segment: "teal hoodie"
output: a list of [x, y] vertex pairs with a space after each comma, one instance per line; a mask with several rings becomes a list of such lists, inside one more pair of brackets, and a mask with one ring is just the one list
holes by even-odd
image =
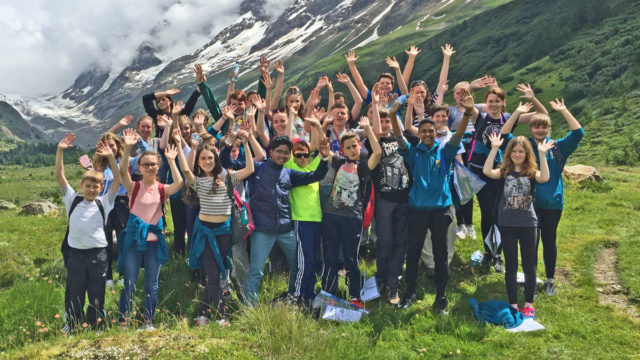
[[452, 198], [449, 183], [449, 175], [453, 161], [459, 149], [460, 139], [453, 135], [441, 150], [437, 140], [429, 150], [421, 141], [417, 146], [410, 145], [403, 136], [397, 137], [399, 146], [398, 151], [403, 157], [412, 173], [413, 182], [409, 194], [409, 207], [413, 209], [424, 210], [430, 210], [446, 208], [452, 204]]

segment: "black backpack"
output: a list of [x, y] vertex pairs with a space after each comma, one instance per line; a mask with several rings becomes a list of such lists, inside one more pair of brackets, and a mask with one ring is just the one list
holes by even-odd
[[[63, 257], [64, 265], [66, 269], [68, 261], [70, 247], [68, 243], [69, 227], [69, 223], [68, 223], [64, 239], [61, 246], [61, 250]], [[77, 195], [74, 199], [69, 210], [68, 221], [69, 221], [71, 215], [74, 210], [80, 202], [84, 200], [84, 197]], [[102, 217], [103, 229], [106, 233], [104, 226], [105, 222], [105, 212], [100, 200], [96, 199], [95, 201], [97, 205]]]

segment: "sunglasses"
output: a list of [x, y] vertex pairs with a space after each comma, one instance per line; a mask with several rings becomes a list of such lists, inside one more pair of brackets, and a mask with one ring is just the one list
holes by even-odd
[[297, 88], [292, 88], [294, 87], [287, 89], [286, 95], [294, 95], [301, 94], [301, 91]]
[[425, 82], [422, 80], [416, 80], [412, 82], [411, 81], [410, 88], [412, 88], [418, 86], [424, 86], [425, 88], [427, 87]]
[[310, 156], [310, 154], [308, 153], [297, 153], [293, 155], [295, 156], [294, 157], [299, 159], [302, 158], [309, 158]]

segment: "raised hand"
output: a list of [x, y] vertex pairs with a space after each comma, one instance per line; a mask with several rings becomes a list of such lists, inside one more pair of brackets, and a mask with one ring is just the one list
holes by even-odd
[[262, 79], [261, 81], [265, 86], [266, 89], [272, 89], [273, 85], [273, 82], [269, 73], [268, 72], [264, 72], [262, 75]]
[[387, 103], [390, 104], [396, 101], [398, 97], [398, 93], [394, 92], [390, 92], [392, 93], [387, 94]]
[[329, 143], [329, 139], [326, 137], [320, 138], [319, 147], [318, 149], [321, 156], [321, 157], [325, 158], [331, 155], [331, 153]]
[[195, 126], [200, 126], [200, 125], [204, 126], [204, 123], [206, 118], [204, 114], [200, 113], [194, 116], [193, 121], [193, 122]]
[[243, 141], [241, 142], [245, 142], [247, 141], [249, 136], [249, 132], [243, 129], [240, 130], [239, 129], [236, 135], [238, 139], [239, 138]]
[[380, 102], [381, 96], [381, 95], [384, 96], [384, 94], [381, 94], [379, 90], [378, 92], [378, 84], [376, 83], [373, 87], [372, 91], [371, 92], [371, 99], [373, 104], [377, 104]]
[[249, 117], [254, 117], [256, 113], [257, 109], [258, 108], [254, 105], [250, 105], [252, 106], [247, 107], [246, 112], [245, 114]]
[[96, 154], [102, 157], [106, 157], [113, 156], [113, 153], [111, 149], [108, 145], [106, 141], [99, 141], [96, 146]]
[[417, 46], [413, 45], [412, 45], [409, 50], [405, 50], [405, 53], [410, 57], [416, 57], [421, 51]]
[[470, 83], [469, 87], [473, 89], [479, 89], [484, 87], [487, 86], [486, 83], [487, 76], [485, 75], [484, 77], [478, 78], [470, 82]]
[[235, 76], [235, 70], [233, 67], [230, 71], [229, 76], [228, 74], [229, 81], [233, 81], [233, 80]]
[[366, 130], [371, 128], [370, 122], [367, 116], [361, 116], [360, 119], [359, 123], [359, 127]]
[[330, 81], [327, 77], [327, 87], [329, 92], [333, 93], [334, 90], [333, 87], [331, 80]]
[[174, 140], [176, 144], [181, 144], [182, 140], [183, 140], [182, 138], [180, 129], [176, 129], [178, 128], [174, 129], [173, 128], [171, 135]]
[[533, 107], [534, 106], [530, 103], [525, 103], [524, 105], [521, 101], [519, 104], [519, 105], [516, 110], [517, 111], [522, 114], [529, 112]]
[[206, 76], [205, 76], [201, 65], [200, 64], [196, 64], [194, 67], [195, 72], [196, 76], [196, 82], [199, 84], [205, 81], [206, 81]]
[[122, 135], [124, 144], [127, 147], [132, 147], [139, 141], [140, 137], [137, 132], [133, 129], [128, 128], [124, 130]]
[[75, 134], [73, 133], [66, 133], [62, 139], [60, 141], [57, 146], [58, 149], [65, 150], [70, 148], [73, 147], [73, 143], [75, 139]]
[[316, 89], [321, 89], [329, 84], [329, 80], [327, 76], [321, 76], [318, 80], [317, 82]]
[[171, 161], [174, 161], [176, 158], [178, 153], [178, 149], [176, 146], [172, 145], [168, 145], [165, 149], [164, 153], [166, 158]]
[[561, 112], [568, 109], [566, 108], [563, 97], [560, 101], [557, 97], [554, 102], [553, 100], [549, 102], [552, 108], [557, 111], [560, 112]]
[[308, 101], [310, 107], [316, 107], [320, 101], [321, 100], [321, 96], [319, 94], [320, 89], [316, 88], [312, 90], [309, 96]]
[[164, 93], [171, 96], [176, 94], [180, 92], [180, 90], [176, 88], [171, 88], [173, 89], [169, 89], [165, 91], [164, 92]]
[[556, 141], [552, 140], [545, 139], [543, 142], [538, 144], [538, 150], [539, 154], [546, 154], [546, 152], [547, 152], [555, 146], [555, 142]]
[[461, 104], [465, 109], [467, 111], [472, 111], [474, 107], [474, 102], [475, 104], [473, 97], [471, 93], [468, 89], [464, 88], [460, 91], [461, 97]]
[[285, 71], [284, 68], [284, 64], [282, 60], [277, 60], [275, 64], [275, 68], [277, 72], [279, 75], [283, 75]]
[[498, 87], [497, 79], [496, 78], [491, 76], [492, 75], [485, 75], [484, 82], [484, 87]]
[[164, 114], [157, 116], [157, 126], [164, 129], [166, 128], [170, 128], [173, 123], [173, 121], [168, 115]]
[[323, 123], [328, 125], [332, 123], [334, 120], [333, 116], [332, 115], [329, 115], [325, 116]]
[[235, 119], [235, 117], [234, 113], [236, 109], [236, 105], [232, 105], [230, 106], [226, 106], [221, 109], [221, 114], [227, 118], [228, 119]]
[[[312, 118], [319, 122], [322, 120], [325, 115], [325, 111], [324, 108], [314, 108], [311, 113], [311, 118]], [[306, 120], [310, 118], [305, 118], [305, 120]]]
[[173, 108], [172, 111], [172, 115], [179, 115], [184, 108], [185, 107], [183, 101], [179, 101], [175, 103]]
[[503, 143], [504, 140], [499, 133], [493, 133], [489, 135], [489, 141], [490, 139], [492, 149], [496, 149], [500, 147]]
[[262, 98], [261, 97], [258, 93], [257, 95], [257, 100], [254, 101], [254, 106], [256, 107], [257, 111], [264, 112], [266, 108], [266, 100]]
[[343, 84], [348, 84], [350, 81], [350, 79], [348, 75], [342, 73], [338, 73], [337, 72], [336, 77], [338, 81], [339, 82]]
[[133, 116], [131, 115], [126, 115], [121, 119], [119, 120], [118, 124], [124, 127], [129, 126], [131, 123], [133, 119]]
[[523, 93], [523, 95], [519, 97], [530, 101], [534, 98], [535, 98], [534, 92], [529, 84], [520, 83], [517, 87], [517, 90]]
[[449, 57], [453, 55], [456, 52], [450, 44], [445, 44], [445, 46], [443, 47], [441, 47], [442, 52], [445, 57]]
[[197, 140], [192, 137], [190, 140], [190, 148], [194, 150], [200, 145], [200, 138]]
[[392, 58], [388, 57], [387, 56], [385, 60], [388, 66], [394, 69], [399, 69], [400, 67], [399, 63], [398, 62], [395, 57]]
[[270, 72], [269, 71], [270, 61], [268, 61], [266, 57], [261, 57], [259, 61], [259, 70], [262, 74]]
[[354, 64], [358, 58], [355, 54], [355, 50], [349, 50], [346, 56], [345, 57], [348, 64]]

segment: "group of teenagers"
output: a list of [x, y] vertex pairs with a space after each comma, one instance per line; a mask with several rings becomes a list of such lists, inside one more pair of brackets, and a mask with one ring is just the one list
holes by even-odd
[[[551, 119], [529, 85], [518, 84], [522, 101], [511, 114], [506, 112], [506, 95], [491, 75], [453, 86], [454, 105], [442, 104], [448, 85], [449, 61], [455, 52], [449, 44], [442, 47], [443, 59], [439, 82], [432, 94], [423, 80], [409, 81], [419, 49], [412, 46], [403, 71], [396, 58], [385, 58], [393, 73], [381, 73], [370, 89], [357, 69], [354, 50], [345, 57], [351, 76], [340, 73], [335, 78], [349, 90], [354, 103], [349, 108], [345, 94], [334, 91], [331, 80], [323, 75], [305, 100], [298, 86], [289, 87], [280, 108], [285, 73], [282, 61], [275, 62], [276, 82], [272, 80], [269, 60], [260, 58], [258, 90], [245, 91], [235, 88], [236, 73], [231, 72], [225, 107], [219, 105], [199, 64], [194, 67], [197, 87], [185, 103], [172, 99], [180, 91], [175, 89], [147, 94], [141, 98], [146, 112], [131, 129], [132, 117], [127, 115], [102, 136], [80, 184], [81, 196], [65, 180], [62, 152], [73, 146], [74, 134], [69, 133], [58, 143], [55, 170], [69, 222], [62, 248], [67, 271], [65, 309], [69, 331], [84, 321], [96, 327], [103, 316], [105, 287], [113, 286], [112, 263], [117, 260], [117, 270], [124, 281], [119, 303], [120, 324], [128, 327], [132, 313], [132, 300], [140, 269], [145, 267], [143, 329], [152, 329], [158, 300], [160, 268], [170, 256], [165, 234], [165, 204], [169, 201], [173, 223], [173, 252], [188, 256], [188, 267], [203, 273], [204, 292], [196, 323], [205, 326], [212, 317], [222, 324], [229, 322], [225, 301], [233, 280], [238, 298], [249, 307], [256, 304], [265, 267], [276, 242], [288, 264], [290, 282], [281, 300], [309, 307], [316, 294], [317, 274], [323, 291], [337, 295], [339, 272], [344, 270], [349, 299], [359, 307], [363, 277], [359, 269], [359, 250], [363, 236], [375, 239], [377, 285], [389, 304], [408, 309], [415, 301], [420, 258], [435, 283], [435, 311], [447, 314], [446, 288], [456, 238], [476, 237], [472, 222], [473, 200], [461, 205], [453, 180], [453, 166], [463, 167], [486, 183], [476, 195], [481, 213], [482, 240], [496, 225], [501, 237], [500, 248], [492, 250], [486, 245], [482, 264], [504, 274], [509, 303], [525, 315], [533, 318], [538, 244], [542, 240], [546, 275], [545, 294], [555, 295], [556, 232], [564, 204], [562, 169], [585, 133], [561, 99], [549, 102], [565, 119], [570, 130], [566, 138], [550, 139]], [[242, 223], [253, 228], [246, 240], [234, 235], [233, 214], [241, 206]], [[517, 294], [518, 244], [525, 278], [523, 309], [519, 308]], [[530, 127], [530, 138], [511, 135], [517, 125]], [[475, 103], [473, 93], [485, 87], [484, 103]], [[326, 111], [318, 106], [326, 87], [328, 94]], [[209, 111], [194, 109], [201, 95]], [[84, 314], [85, 293], [90, 303]], [[400, 298], [401, 279], [405, 290]]]

